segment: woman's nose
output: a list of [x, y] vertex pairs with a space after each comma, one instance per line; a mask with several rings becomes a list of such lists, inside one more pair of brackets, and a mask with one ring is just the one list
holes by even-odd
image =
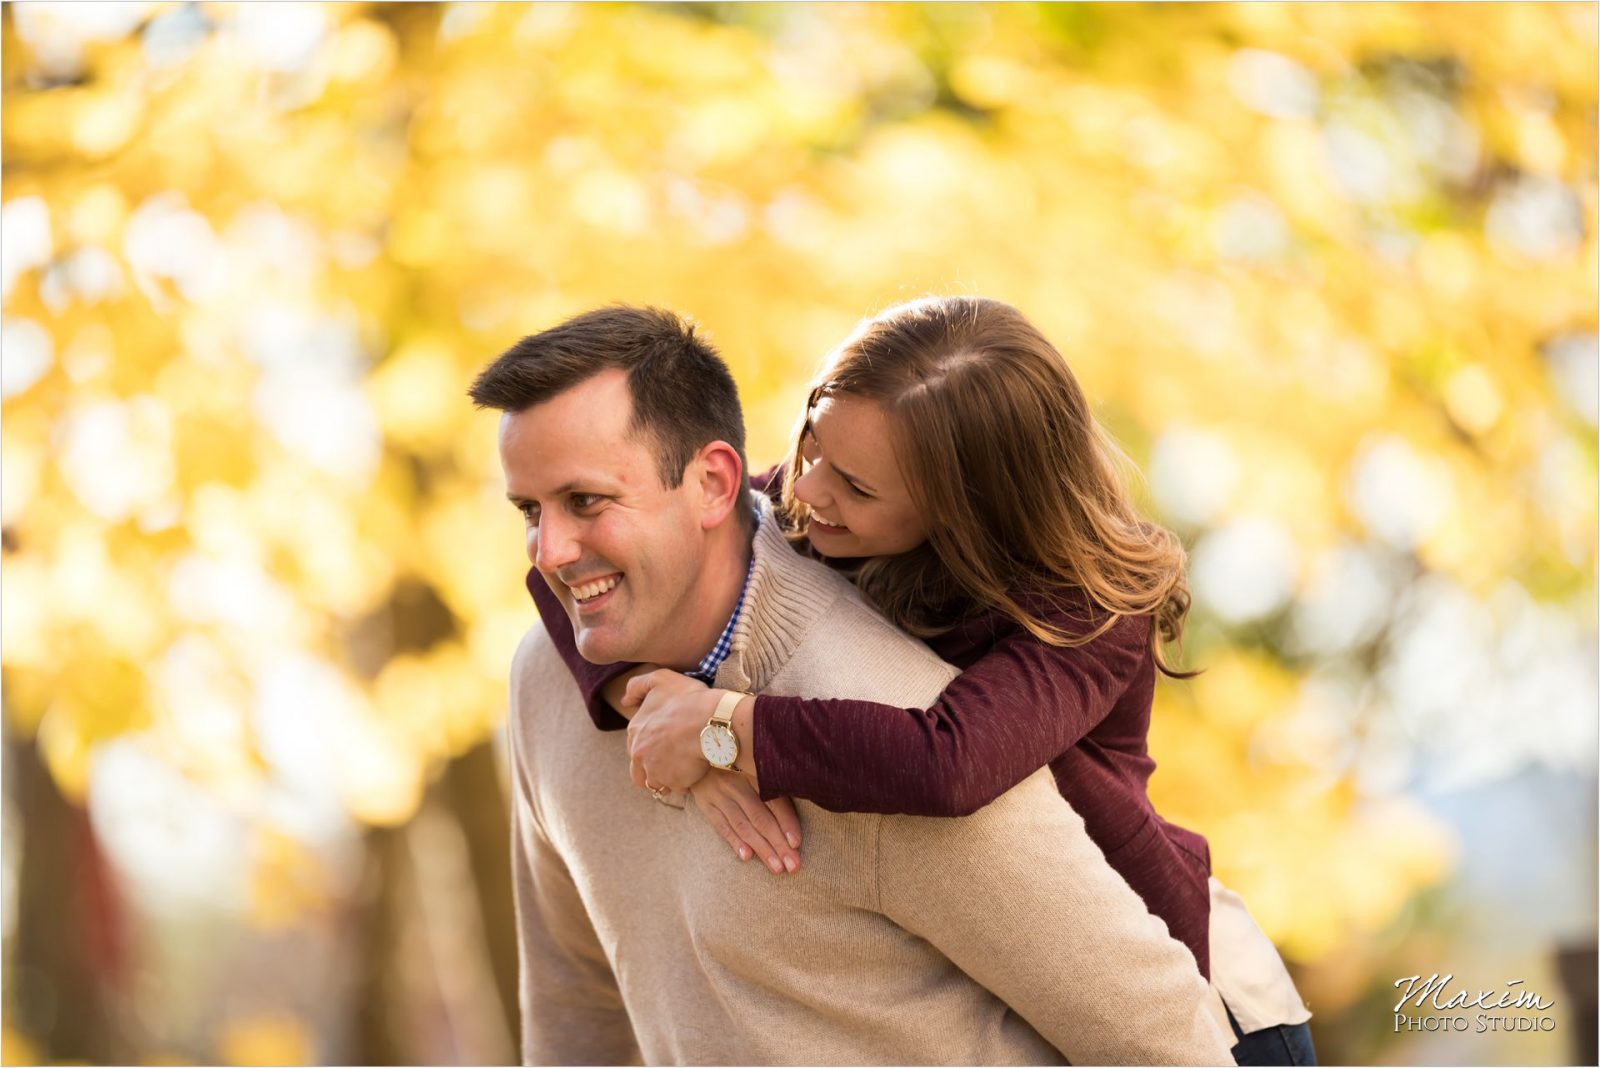
[[822, 507], [828, 502], [817, 465], [811, 465], [795, 481], [793, 491], [796, 498], [814, 508]]

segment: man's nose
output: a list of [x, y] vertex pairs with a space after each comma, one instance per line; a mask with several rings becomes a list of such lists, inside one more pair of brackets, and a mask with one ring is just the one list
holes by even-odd
[[538, 524], [529, 530], [528, 553], [533, 565], [543, 573], [550, 574], [577, 561], [582, 555], [581, 545], [574, 526], [558, 517], [542, 514]]

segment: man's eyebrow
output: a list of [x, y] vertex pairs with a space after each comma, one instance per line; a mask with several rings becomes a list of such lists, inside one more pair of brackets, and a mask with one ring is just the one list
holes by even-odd
[[[580, 480], [572, 480], [553, 490], [550, 496], [559, 497], [578, 490]], [[515, 504], [518, 503], [531, 502], [533, 499], [508, 491], [506, 495], [508, 500]], [[594, 490], [583, 490], [582, 492], [596, 493], [600, 495], [606, 495]]]

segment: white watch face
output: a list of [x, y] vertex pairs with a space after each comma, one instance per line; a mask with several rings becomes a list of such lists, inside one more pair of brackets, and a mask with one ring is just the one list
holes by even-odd
[[700, 745], [703, 754], [712, 765], [721, 768], [728, 768], [737, 761], [738, 749], [737, 740], [729, 729], [719, 724], [712, 724], [703, 729], [700, 735]]

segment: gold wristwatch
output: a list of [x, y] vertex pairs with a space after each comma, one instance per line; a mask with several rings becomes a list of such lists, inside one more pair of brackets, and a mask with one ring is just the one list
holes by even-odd
[[700, 735], [700, 745], [702, 753], [713, 767], [736, 772], [741, 771], [736, 762], [739, 756], [739, 744], [730, 720], [737, 705], [747, 694], [735, 691], [726, 691], [722, 696], [708, 723]]

